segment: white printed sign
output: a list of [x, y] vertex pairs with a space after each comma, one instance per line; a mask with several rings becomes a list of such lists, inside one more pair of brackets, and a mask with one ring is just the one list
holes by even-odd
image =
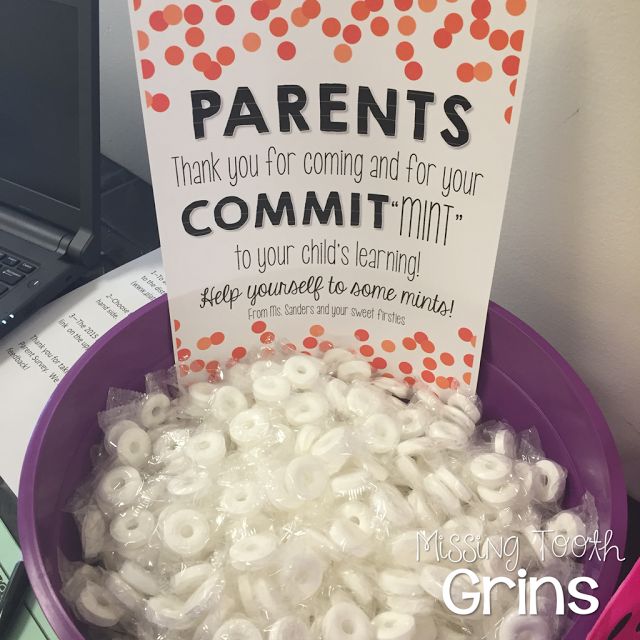
[[334, 341], [356, 348], [381, 373], [447, 388], [461, 384], [475, 388], [488, 302], [509, 177], [535, 7], [535, 0], [360, 0], [342, 3], [315, 0], [179, 1], [162, 7], [147, 0], [133, 0], [132, 24], [137, 53], [148, 144], [178, 358], [184, 371], [215, 371], [222, 358], [242, 359], [253, 347], [286, 340], [302, 351], [326, 350]]

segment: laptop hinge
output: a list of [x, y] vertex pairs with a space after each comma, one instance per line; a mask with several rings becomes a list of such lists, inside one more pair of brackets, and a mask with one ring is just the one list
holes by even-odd
[[34, 218], [24, 213], [14, 211], [0, 204], [0, 229], [37, 245], [47, 250], [61, 255], [65, 255], [73, 238], [72, 234], [49, 223]]

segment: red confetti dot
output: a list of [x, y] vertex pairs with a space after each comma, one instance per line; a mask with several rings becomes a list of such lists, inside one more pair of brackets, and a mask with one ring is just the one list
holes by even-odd
[[193, 61], [193, 65], [196, 70], [201, 72], [205, 72], [211, 63], [212, 62], [211, 58], [209, 54], [203, 53], [199, 53], [194, 56]]
[[217, 80], [221, 76], [222, 72], [222, 68], [220, 64], [216, 61], [211, 61], [209, 65], [204, 72], [205, 77], [210, 80]]
[[247, 352], [245, 348], [243, 347], [237, 347], [233, 349], [232, 354], [233, 359], [238, 360], [240, 360], [246, 356]]
[[474, 363], [474, 355], [472, 354], [466, 354], [463, 359], [464, 362], [467, 366], [472, 367]]
[[517, 85], [517, 80], [513, 80], [510, 85], [509, 90], [511, 95], [514, 96], [515, 96]]
[[405, 74], [407, 78], [414, 81], [420, 79], [423, 73], [423, 69], [421, 65], [417, 61], [413, 61], [408, 63], [405, 67]]
[[281, 0], [265, 0], [266, 3], [271, 10], [275, 10], [276, 9], [280, 6], [281, 2]]
[[415, 350], [417, 345], [415, 340], [411, 338], [408, 337], [403, 339], [402, 343], [406, 350]]
[[443, 364], [447, 366], [451, 366], [453, 365], [455, 361], [453, 356], [449, 353], [445, 352], [440, 355], [440, 359]]
[[367, 330], [363, 329], [359, 329], [354, 332], [354, 335], [358, 341], [365, 341], [369, 339], [369, 333]]
[[387, 367], [387, 363], [385, 359], [380, 357], [377, 357], [373, 359], [371, 363], [373, 367], [379, 370], [385, 369]]
[[423, 371], [421, 375], [422, 379], [427, 383], [430, 384], [434, 382], [435, 380], [435, 375], [430, 371]]
[[479, 19], [483, 19], [489, 16], [491, 12], [491, 3], [487, 0], [474, 0], [471, 7], [472, 13], [475, 17]]
[[503, 30], [498, 29], [492, 32], [489, 38], [489, 43], [491, 47], [495, 50], [502, 50], [507, 47], [509, 41], [509, 37], [507, 33]]
[[426, 357], [428, 358], [424, 358], [423, 363], [424, 367], [429, 370], [434, 370], [437, 368], [437, 364], [435, 360], [430, 357]]
[[351, 24], [345, 27], [343, 31], [343, 37], [345, 41], [350, 44], [354, 44], [358, 42], [361, 38], [361, 30], [357, 25]]
[[177, 353], [178, 361], [183, 362], [187, 360], [191, 357], [191, 353], [190, 350], [185, 348], [186, 349], [180, 349]]
[[296, 47], [292, 42], [288, 41], [283, 41], [278, 47], [277, 51], [280, 58], [284, 60], [290, 60], [294, 58], [296, 53]]
[[461, 340], [465, 342], [470, 342], [473, 337], [473, 333], [470, 329], [466, 328], [460, 328], [458, 332], [458, 335]]
[[155, 67], [152, 61], [144, 58], [141, 62], [141, 67], [142, 75], [144, 79], [149, 79], [154, 75], [155, 71]]
[[341, 25], [339, 21], [335, 18], [328, 18], [323, 22], [322, 27], [323, 33], [328, 37], [335, 37], [339, 34], [341, 29]]
[[302, 11], [307, 18], [311, 19], [315, 19], [320, 14], [321, 10], [321, 6], [317, 0], [305, 0], [302, 6]]
[[161, 32], [166, 30], [169, 26], [165, 19], [162, 11], [154, 11], [149, 18], [149, 24], [153, 30]]
[[506, 57], [503, 61], [502, 67], [505, 74], [510, 76], [514, 76], [518, 74], [519, 70], [520, 61], [519, 57], [511, 55]]
[[182, 63], [184, 59], [184, 52], [180, 47], [176, 46], [170, 46], [165, 52], [165, 58], [168, 64], [176, 66]]
[[428, 339], [427, 335], [423, 332], [421, 331], [417, 331], [419, 332], [414, 333], [414, 337], [417, 343], [422, 343], [428, 340]]
[[223, 332], [214, 332], [210, 337], [210, 338], [212, 345], [219, 345], [224, 341], [225, 337]]
[[444, 22], [445, 29], [449, 31], [450, 33], [455, 34], [459, 33], [463, 27], [463, 20], [460, 14], [452, 13], [447, 15]]
[[524, 30], [517, 30], [511, 35], [510, 42], [512, 48], [517, 51], [521, 51], [522, 49], [524, 37]]
[[256, 0], [251, 6], [251, 15], [257, 20], [265, 20], [269, 16], [270, 10], [268, 5], [262, 0]]
[[405, 377], [404, 380], [405, 384], [410, 385], [408, 386], [413, 386], [417, 383], [416, 382], [415, 378], [411, 377]]
[[367, 3], [363, 0], [359, 0], [354, 2], [351, 9], [351, 14], [353, 18], [359, 21], [365, 21], [369, 16], [370, 11]]
[[204, 16], [203, 11], [200, 6], [193, 4], [186, 6], [184, 13], [184, 17], [186, 22], [192, 25], [197, 25], [202, 21]]
[[413, 372], [413, 368], [411, 364], [407, 362], [400, 362], [398, 366], [400, 371], [405, 374], [410, 374]]
[[218, 49], [216, 56], [217, 60], [221, 65], [225, 66], [229, 66], [234, 62], [235, 58], [235, 53], [232, 48], [227, 46], [223, 46]]
[[187, 30], [185, 35], [185, 39], [188, 44], [193, 47], [198, 47], [202, 45], [204, 41], [205, 37], [203, 30], [198, 27], [192, 27]]
[[254, 322], [251, 328], [254, 333], [259, 334], [265, 331], [266, 327], [266, 323], [263, 321], [257, 321], [255, 322]]
[[288, 29], [288, 23], [284, 18], [278, 17], [271, 20], [269, 27], [270, 31], [274, 36], [278, 37], [282, 37], [287, 33]]
[[469, 63], [464, 63], [458, 66], [457, 75], [461, 82], [471, 82], [474, 78], [475, 73], [474, 70], [474, 66]]
[[327, 340], [320, 342], [319, 347], [320, 351], [324, 353], [324, 352], [329, 351], [329, 350], [334, 348], [334, 344], [330, 341], [325, 341]]
[[375, 18], [371, 22], [370, 27], [373, 34], [380, 37], [386, 35], [389, 30], [389, 23], [384, 17], [380, 16]]
[[405, 11], [409, 10], [412, 6], [413, 4], [413, 0], [394, 0], [394, 3], [397, 9], [401, 11]]
[[512, 119], [513, 109], [513, 107], [508, 107], [505, 111], [505, 112], [504, 116], [507, 123], [510, 124]]
[[479, 20], [475, 20], [471, 23], [470, 32], [473, 38], [479, 40], [486, 38], [490, 31], [490, 27], [487, 21], [482, 19], [477, 19]]
[[360, 353], [365, 357], [371, 357], [374, 353], [374, 349], [369, 345], [364, 345], [360, 347]]
[[229, 25], [234, 22], [235, 17], [235, 13], [233, 9], [230, 5], [221, 5], [216, 11], [216, 18], [218, 22], [222, 25]]
[[383, 4], [383, 0], [365, 0], [368, 8], [369, 8], [369, 10], [373, 12], [378, 11], [382, 8]]
[[176, 320], [178, 319], [174, 320], [174, 330], [177, 331], [179, 330], [181, 325], [179, 321], [180, 320]]
[[414, 54], [414, 47], [410, 42], [404, 41], [398, 44], [396, 48], [396, 54], [399, 60], [406, 61], [411, 60]]
[[164, 112], [168, 110], [170, 106], [170, 102], [169, 98], [164, 94], [160, 93], [153, 96], [152, 103], [152, 107], [155, 111], [160, 113]]
[[182, 342], [180, 338], [177, 338], [176, 341], [176, 348], [180, 348], [182, 344]]
[[449, 47], [453, 41], [452, 35], [447, 29], [441, 28], [436, 31], [433, 38], [436, 46], [443, 49]]
[[272, 344], [275, 340], [275, 334], [272, 332], [264, 332], [260, 337], [260, 341], [264, 344]]
[[191, 371], [196, 372], [196, 373], [202, 371], [205, 367], [205, 362], [199, 359], [197, 360], [192, 361], [190, 365]]
[[303, 340], [303, 346], [308, 349], [313, 349], [317, 346], [318, 342], [316, 338], [311, 336], [307, 337]]
[[220, 365], [218, 361], [212, 360], [213, 361], [209, 361], [206, 365], [206, 368], [209, 373], [214, 374], [218, 372], [220, 368]]
[[430, 341], [428, 340], [422, 343], [421, 342], [421, 347], [424, 352], [427, 353], [433, 353], [435, 350], [435, 345]]

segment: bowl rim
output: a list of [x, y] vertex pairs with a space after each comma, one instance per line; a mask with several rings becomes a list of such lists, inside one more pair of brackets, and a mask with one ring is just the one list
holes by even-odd
[[[19, 486], [18, 503], [18, 525], [23, 557], [33, 591], [45, 616], [61, 640], [85, 640], [70, 617], [49, 579], [40, 553], [36, 525], [33, 492], [36, 480], [36, 464], [42, 448], [46, 430], [52, 416], [70, 385], [94, 354], [125, 328], [133, 324], [141, 317], [157, 308], [167, 306], [167, 298], [165, 294], [134, 311], [104, 334], [77, 360], [55, 389], [46, 404], [35, 426], [23, 462]], [[488, 317], [495, 315], [506, 321], [525, 336], [555, 362], [565, 380], [572, 389], [590, 416], [601, 443], [610, 470], [613, 543], [624, 551], [627, 534], [627, 513], [626, 490], [619, 454], [609, 427], [601, 410], [586, 385], [560, 353], [547, 341], [521, 319], [494, 302], [489, 302]], [[599, 578], [599, 587], [613, 592], [623, 563], [609, 561], [604, 563]], [[591, 616], [585, 616], [574, 623], [572, 630], [586, 632], [605, 605], [603, 602], [600, 610]]]

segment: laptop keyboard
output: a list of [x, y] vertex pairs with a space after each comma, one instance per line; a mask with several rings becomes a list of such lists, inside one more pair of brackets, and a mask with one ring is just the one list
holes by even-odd
[[17, 285], [28, 275], [30, 275], [38, 269], [37, 265], [30, 261], [25, 260], [0, 249], [0, 297], [4, 296], [11, 288]]

